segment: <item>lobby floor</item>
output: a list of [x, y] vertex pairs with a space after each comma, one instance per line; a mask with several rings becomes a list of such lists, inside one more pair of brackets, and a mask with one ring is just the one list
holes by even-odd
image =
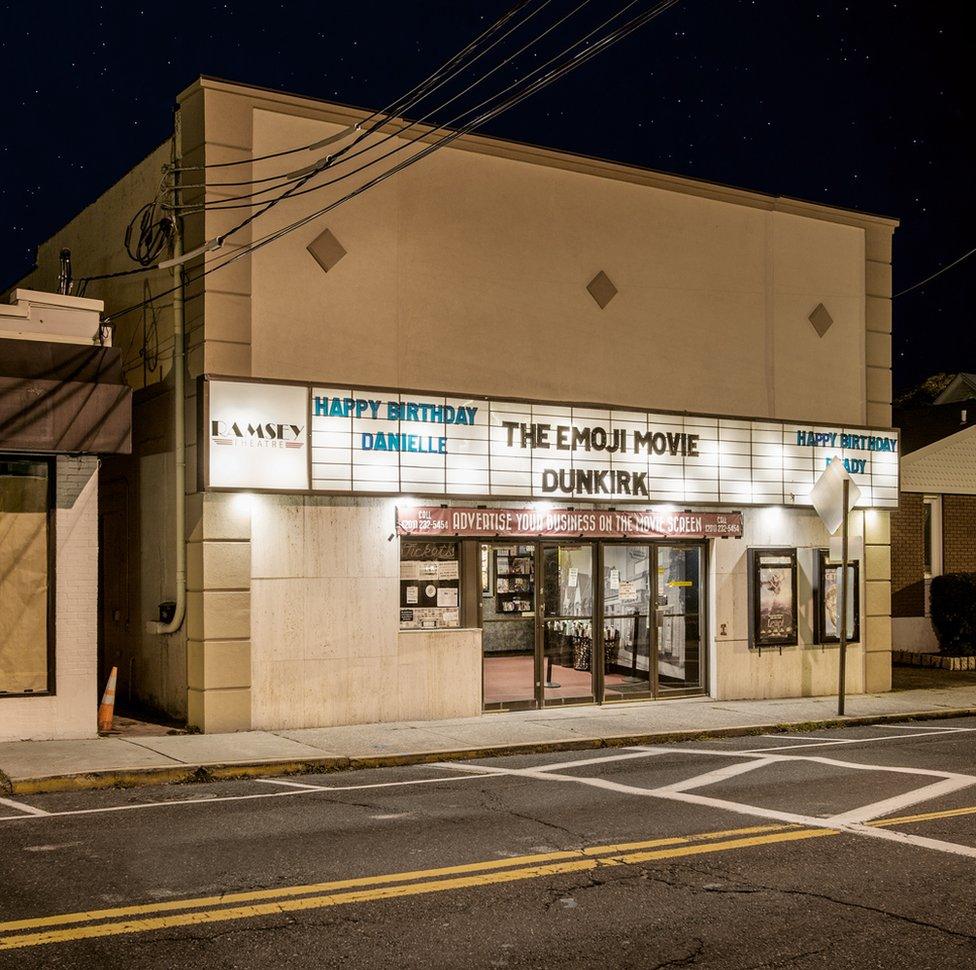
[[[520, 701], [531, 701], [534, 696], [534, 657], [530, 655], [514, 656], [486, 657], [484, 665], [484, 701], [486, 705]], [[546, 688], [545, 695], [546, 699], [571, 698], [587, 699], [593, 697], [591, 672], [552, 663], [552, 681], [560, 686], [555, 688]], [[607, 697], [633, 697], [635, 691], [647, 691], [647, 680], [608, 672], [604, 679]]]

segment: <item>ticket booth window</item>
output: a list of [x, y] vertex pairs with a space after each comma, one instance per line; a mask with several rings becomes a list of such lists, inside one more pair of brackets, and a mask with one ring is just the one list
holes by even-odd
[[403, 539], [400, 545], [400, 629], [435, 629], [456, 628], [460, 626], [460, 589], [459, 546], [458, 542]]

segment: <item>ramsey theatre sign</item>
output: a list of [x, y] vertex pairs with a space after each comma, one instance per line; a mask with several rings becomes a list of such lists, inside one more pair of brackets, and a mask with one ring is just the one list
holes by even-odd
[[809, 489], [833, 457], [839, 456], [861, 490], [863, 506], [898, 507], [898, 432], [786, 422], [476, 398], [465, 399], [429, 394], [214, 379], [204, 382], [204, 485], [208, 487], [314, 492], [629, 502], [638, 501], [807, 505]]

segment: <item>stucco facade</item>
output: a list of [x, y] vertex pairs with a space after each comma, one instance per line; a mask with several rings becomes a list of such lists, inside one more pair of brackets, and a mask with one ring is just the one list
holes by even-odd
[[[273, 243], [198, 280], [191, 262], [187, 292], [187, 472], [188, 612], [183, 632], [168, 638], [143, 632], [155, 596], [165, 595], [172, 554], [160, 531], [166, 514], [166, 436], [143, 435], [129, 487], [140, 493], [141, 595], [129, 597], [131, 648], [142, 674], [135, 693], [206, 731], [291, 727], [480, 713], [480, 630], [405, 632], [397, 629], [397, 542], [391, 542], [391, 499], [231, 494], [199, 490], [197, 379], [205, 375], [413, 389], [474, 396], [604, 403], [613, 406], [883, 428], [891, 425], [891, 240], [895, 221], [475, 136], [468, 136]], [[790, 545], [805, 553], [828, 545], [827, 533], [810, 510], [747, 509], [743, 539], [709, 541], [708, 691], [717, 697], [772, 697], [831, 692], [836, 680], [836, 649], [817, 647], [801, 622], [800, 644], [780, 650], [750, 650], [745, 555], [749, 545]], [[238, 180], [279, 174], [282, 162], [247, 160], [336, 135], [364, 112], [203, 78], [181, 94], [183, 165], [234, 161]], [[850, 691], [890, 688], [891, 612], [888, 513], [869, 511], [852, 516], [864, 540], [861, 641], [849, 652]], [[153, 188], [170, 147], [164, 146], [40, 250], [38, 278], [45, 276], [59, 247], [70, 245], [85, 273], [128, 268], [120, 248], [122, 224]], [[370, 171], [280, 205], [225, 243], [226, 254], [331, 202], [372, 177]], [[156, 319], [161, 365], [146, 375], [138, 357], [144, 322], [134, 315], [118, 319], [117, 345], [131, 345], [132, 383], [167, 382], [173, 330], [167, 308]], [[189, 251], [235, 226], [250, 210], [212, 210], [186, 217], [184, 249]], [[324, 273], [305, 248], [328, 228], [346, 254]], [[91, 284], [110, 312], [140, 298], [135, 281]], [[602, 309], [585, 287], [602, 270], [618, 292]], [[807, 317], [822, 302], [834, 323], [821, 337]], [[236, 190], [208, 188], [184, 197], [219, 204]], [[150, 285], [162, 290], [171, 277], [156, 272]], [[169, 670], [166, 689], [145, 682]], [[177, 676], [185, 655], [186, 684]]]

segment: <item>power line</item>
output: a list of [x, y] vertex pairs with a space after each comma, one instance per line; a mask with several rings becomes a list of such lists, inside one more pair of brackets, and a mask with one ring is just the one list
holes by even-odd
[[[427, 122], [436, 114], [516, 59], [588, 4], [591, 0], [582, 0], [577, 5], [514, 53], [424, 116], [388, 134], [378, 142], [342, 159], [346, 162], [376, 149], [392, 139], [401, 137], [405, 132]], [[289, 182], [285, 182], [259, 191], [195, 207], [191, 206], [179, 209], [182, 214], [194, 214], [201, 211], [221, 211], [253, 207], [250, 203], [233, 204], [238, 200], [243, 200], [278, 189]], [[413, 140], [339, 177], [309, 188], [290, 192], [288, 197], [293, 198], [316, 191], [356, 174], [413, 144]], [[612, 20], [617, 18], [639, 0], [632, 0], [626, 7], [584, 37], [519, 80], [523, 81], [539, 73], [574, 47], [579, 45]], [[444, 129], [456, 124], [463, 118], [482, 107], [491, 100], [501, 96], [517, 85], [517, 81], [443, 124], [436, 127], [432, 131]], [[314, 170], [308, 177], [304, 176], [290, 180], [306, 182], [322, 172]], [[222, 238], [228, 238], [238, 230], [234, 229], [223, 234]]]
[[[327, 212], [427, 155], [496, 117], [538, 91], [560, 79], [614, 43], [622, 39], [676, 4], [679, 0], [664, 0], [599, 40], [592, 46], [570, 57], [568, 61], [530, 84], [507, 101], [487, 111], [460, 128], [452, 130], [424, 149], [340, 199], [265, 237], [244, 247], [245, 251], [232, 255], [235, 259], [262, 246], [285, 233], [301, 226]], [[579, 40], [575, 42], [524, 78], [483, 101], [473, 109], [458, 116], [459, 118], [484, 106], [545, 69], [559, 58], [570, 54], [574, 49], [583, 45], [595, 34], [636, 4], [640, 0], [631, 0], [626, 5]], [[441, 126], [428, 132], [421, 132], [402, 147], [409, 147], [446, 126]]]
[[[375, 111], [365, 119], [326, 140], [332, 142], [340, 140], [354, 130], [360, 130], [373, 119], [378, 119], [369, 131], [364, 132], [335, 156], [326, 156], [295, 172], [288, 172], [261, 178], [231, 182], [205, 182], [172, 186], [173, 191], [185, 191], [193, 189], [201, 189], [252, 185], [281, 180], [297, 181], [306, 170], [327, 161], [332, 161], [339, 154], [343, 154], [390, 121], [394, 110], [398, 113], [402, 113], [416, 106], [432, 93], [452, 80], [465, 70], [469, 68], [521, 27], [526, 24], [550, 4], [553, 0], [542, 0], [541, 4], [531, 11], [519, 22], [504, 32], [485, 48], [479, 52], [466, 63], [461, 63], [446, 76], [440, 79], [433, 86], [429, 86], [410, 100], [405, 100], [411, 95], [405, 96], [382, 111]], [[252, 162], [259, 161], [316, 147], [321, 147], [324, 142], [320, 141], [311, 145], [289, 150], [285, 152], [251, 158], [245, 161]], [[504, 25], [525, 3], [514, 8], [502, 19], [492, 26], [496, 29]], [[268, 192], [281, 187], [288, 182], [281, 182], [260, 192]], [[245, 193], [238, 198], [246, 198], [256, 193]], [[244, 161], [233, 163], [221, 163], [221, 165], [236, 164], [244, 164]], [[478, 40], [485, 38], [490, 32], [486, 31]], [[195, 169], [175, 169], [175, 171], [189, 171]], [[349, 158], [355, 157], [363, 152], [358, 152]], [[536, 38], [541, 39], [548, 31]], [[436, 111], [445, 106], [441, 105]], [[502, 66], [509, 61], [504, 61]], [[414, 91], [419, 90], [419, 85]], [[451, 60], [457, 60], [457, 56]], [[481, 80], [488, 76], [484, 75]]]
[[[449, 132], [410, 158], [406, 159], [330, 204], [245, 246], [225, 259], [218, 257], [199, 273], [187, 278], [187, 282], [194, 282], [260, 249], [355, 197], [437, 150], [497, 116], [548, 85], [553, 83], [616, 43], [628, 36], [679, 2], [679, 0], [662, 0], [658, 4], [612, 31], [515, 95], [506, 102], [491, 109], [460, 129]], [[114, 320], [140, 308], [144, 303], [138, 303], [110, 315], [107, 319]], [[635, 4], [637, 0], [633, 0], [601, 25], [597, 31]], [[175, 292], [178, 287], [156, 294], [157, 299]], [[429, 137], [429, 133], [423, 133], [413, 140]], [[581, 42], [577, 42], [568, 49], [578, 46]]]
[[[490, 36], [506, 23], [522, 9], [535, 0], [519, 0], [484, 31], [412, 89], [392, 102], [385, 108], [374, 111], [363, 120], [332, 136], [303, 146], [232, 162], [208, 163], [197, 166], [184, 166], [174, 167], [173, 171], [201, 171], [207, 169], [233, 167], [257, 161], [268, 160], [322, 147], [339, 140], [378, 117], [391, 114], [401, 109], [400, 106], [418, 93], [424, 91], [439, 78], [442, 72], [451, 68], [478, 46], [482, 40]], [[551, 0], [544, 0], [543, 6], [547, 5]]]
[[[501, 28], [520, 11], [535, 0], [520, 0], [464, 48], [423, 81], [382, 111], [375, 111], [361, 121], [341, 132], [306, 146], [232, 163], [222, 163], [184, 168], [174, 165], [169, 166], [169, 171], [174, 173], [230, 165], [276, 157], [337, 142], [354, 131], [359, 130], [373, 118], [378, 121], [341, 150], [316, 162], [296, 183], [292, 191], [287, 192], [258, 212], [253, 214], [216, 241], [209, 241], [196, 250], [182, 256], [179, 261], [185, 263], [197, 255], [217, 248], [228, 235], [239, 231], [278, 202], [287, 197], [387, 122], [389, 112], [411, 106], [455, 76], [457, 71], [442, 80], [443, 72], [460, 63], [462, 69], [467, 66], [463, 60], [485, 39]], [[144, 205], [130, 221], [125, 234], [125, 247], [131, 258], [142, 264], [137, 268], [83, 277], [78, 280], [78, 293], [83, 293], [91, 281], [127, 276], [175, 265], [174, 261], [165, 260], [157, 263], [145, 257], [154, 250], [156, 257], [161, 250], [160, 237], [171, 235], [167, 223], [172, 223], [171, 216], [156, 221], [154, 217], [158, 201]], [[543, 0], [516, 27], [525, 24], [552, 1]], [[131, 239], [137, 220], [140, 224], [140, 234], [134, 253], [131, 246]], [[471, 64], [496, 45], [497, 41], [475, 57]], [[501, 39], [509, 35], [515, 28], [511, 28]], [[157, 201], [162, 190], [162, 184], [157, 192]]]
[[951, 269], [976, 253], [976, 248], [973, 248], [952, 262], [933, 273], [924, 279], [904, 289], [893, 295], [892, 299], [897, 298], [923, 286], [934, 279]]

